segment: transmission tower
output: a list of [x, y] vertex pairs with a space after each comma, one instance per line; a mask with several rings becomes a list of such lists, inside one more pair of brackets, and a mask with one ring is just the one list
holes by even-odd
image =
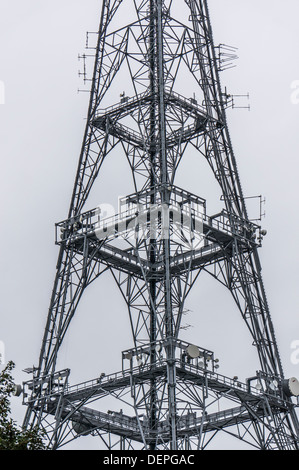
[[[299, 383], [295, 378], [285, 379], [264, 289], [258, 252], [264, 232], [259, 224], [249, 219], [227, 126], [226, 109], [230, 104], [230, 97], [221, 89], [219, 72], [231, 56], [214, 45], [207, 0], [103, 0], [96, 47], [86, 128], [67, 219], [56, 224], [56, 242], [59, 247], [57, 270], [38, 365], [32, 369], [33, 377], [23, 384], [23, 401], [28, 406], [23, 425], [27, 428], [37, 425], [46, 432], [48, 449], [57, 449], [80, 437], [93, 436], [104, 449], [184, 450], [209, 448], [216, 436], [226, 433], [249, 446], [260, 449], [298, 449], [299, 426], [296, 412]], [[121, 293], [128, 312], [132, 338], [127, 350], [121, 352], [120, 372], [101, 374], [94, 379], [71, 385], [70, 369], [58, 369], [59, 353], [82, 296], [93, 282], [101, 282], [103, 274], [108, 272]], [[186, 300], [193, 286], [199, 283], [204, 271], [227, 288], [248, 330], [257, 355], [257, 372], [243, 381], [222, 375], [218, 372], [218, 360], [213, 351], [182, 338], [182, 319], [186, 309]], [[92, 187], [101, 174], [105, 162], [117, 153], [130, 165], [130, 195], [120, 198], [116, 214], [105, 214], [101, 205], [93, 209], [88, 206]], [[176, 185], [177, 172], [189, 152], [206, 162], [220, 190], [221, 210], [211, 215], [206, 199]], [[109, 312], [102, 312], [102, 330]], [[202, 175], [198, 174], [199, 188]]]

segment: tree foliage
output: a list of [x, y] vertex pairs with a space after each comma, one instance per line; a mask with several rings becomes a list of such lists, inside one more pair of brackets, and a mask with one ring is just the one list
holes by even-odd
[[12, 375], [12, 371], [15, 365], [11, 360], [0, 374], [0, 450], [44, 450], [45, 448], [40, 431], [36, 428], [27, 430], [20, 428], [10, 416], [11, 412], [10, 403], [10, 398], [15, 388], [15, 386]]

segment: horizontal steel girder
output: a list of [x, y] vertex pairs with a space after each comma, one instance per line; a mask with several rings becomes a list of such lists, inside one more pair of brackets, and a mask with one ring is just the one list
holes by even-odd
[[[142, 149], [153, 145], [149, 142], [146, 142], [141, 133], [122, 124], [119, 120], [136, 110], [138, 111], [143, 108], [151, 106], [155, 97], [148, 93], [144, 93], [133, 98], [126, 97], [122, 99], [120, 103], [99, 112], [93, 121], [93, 126], [103, 131], [109, 135], [111, 135]], [[191, 117], [194, 121], [193, 125], [188, 125], [174, 131], [166, 136], [166, 144], [167, 148], [183, 143], [204, 132], [208, 121], [213, 122], [218, 129], [222, 124], [213, 117], [209, 116], [204, 108], [194, 103], [194, 100], [190, 100], [172, 91], [165, 94], [165, 101], [166, 107], [172, 108], [177, 112], [183, 112], [187, 116]]]
[[[286, 409], [291, 402], [287, 401], [272, 391], [266, 392], [250, 387], [246, 384], [206, 369], [194, 366], [191, 364], [182, 364], [180, 360], [176, 360], [176, 372], [179, 380], [188, 381], [200, 386], [204, 386], [218, 393], [224, 394], [239, 403], [244, 401], [254, 403], [259, 403], [265, 395], [268, 401], [280, 409]], [[108, 393], [124, 388], [130, 387], [133, 379], [134, 384], [151, 382], [149, 380], [165, 378], [166, 374], [166, 360], [162, 360], [155, 366], [145, 365], [131, 369], [127, 369], [123, 371], [71, 386], [67, 386], [63, 392], [63, 398], [70, 403], [75, 403], [86, 400], [87, 397], [100, 397]], [[50, 395], [47, 391], [39, 397], [39, 401], [47, 401], [52, 397], [62, 395], [58, 387], [52, 390]], [[36, 382], [34, 380], [24, 383], [28, 388], [39, 387], [46, 382], [44, 378]], [[31, 397], [24, 404], [36, 403], [36, 399]]]
[[[152, 431], [150, 436], [147, 428], [147, 424], [141, 419], [116, 412], [105, 413], [83, 406], [75, 412], [71, 406], [66, 404], [62, 413], [62, 419], [68, 419], [71, 417], [72, 424], [77, 423], [83, 435], [89, 434], [96, 430], [104, 431], [142, 443], [144, 439], [153, 439]], [[209, 414], [205, 413], [201, 416], [195, 418], [190, 412], [190, 416], [185, 415], [184, 419], [178, 420], [177, 432], [178, 438], [197, 436], [201, 432], [211, 432], [252, 421], [252, 416], [247, 410], [245, 406], [237, 407]], [[159, 423], [156, 433], [157, 439], [157, 444], [164, 443], [170, 440], [167, 421], [163, 421]], [[255, 409], [255, 415], [261, 419], [268, 415], [262, 407]]]
[[[84, 405], [89, 401], [93, 401], [116, 391], [130, 388], [133, 384], [150, 384], [151, 380], [165, 381], [167, 368], [166, 361], [161, 361], [159, 366], [153, 367], [146, 365], [139, 368], [124, 370], [118, 373], [102, 377], [72, 386], [66, 386], [60, 391], [58, 385], [51, 393], [47, 392], [36, 401], [31, 397], [26, 404], [38, 410], [41, 406], [47, 405], [43, 409], [50, 415], [55, 415], [60, 407], [62, 423], [70, 422], [78, 434], [86, 435], [98, 430], [107, 432], [139, 442], [153, 439], [153, 431], [149, 432], [147, 420], [143, 417], [129, 416], [119, 412], [109, 411], [107, 414]], [[178, 417], [177, 426], [178, 438], [197, 436], [201, 432], [208, 432], [226, 428], [252, 421], [251, 409], [256, 419], [272, 418], [274, 414], [279, 415], [287, 412], [292, 403], [282, 398], [277, 393], [269, 392], [262, 392], [246, 384], [205, 369], [201, 369], [190, 364], [182, 364], [180, 360], [176, 362], [177, 381], [187, 386], [191, 384], [200, 387], [206, 387], [220, 396], [227, 397], [239, 406], [216, 412], [208, 413], [204, 410], [200, 416], [196, 416], [196, 413], [188, 413]], [[170, 435], [167, 420], [162, 420], [155, 431], [157, 438], [157, 444], [169, 441]], [[54, 385], [54, 380], [44, 378], [36, 382], [32, 381], [23, 384], [32, 391], [33, 387], [41, 387], [43, 383]], [[67, 374], [63, 371], [55, 374], [56, 378]]]
[[[148, 243], [153, 229], [158, 242], [163, 236], [165, 218], [173, 233], [178, 239], [171, 238], [172, 247], [183, 246], [183, 250], [174, 251], [170, 258], [170, 266], [171, 274], [178, 275], [187, 270], [200, 268], [208, 264], [222, 260], [231, 254], [231, 247], [234, 242], [238, 242], [240, 251], [250, 252], [257, 245], [256, 233], [260, 228], [247, 220], [245, 225], [243, 220], [224, 211], [213, 216], [207, 216], [205, 210], [205, 201], [196, 196], [172, 187], [174, 201], [170, 201], [169, 208], [158, 204], [152, 208], [149, 203], [150, 192], [127, 196], [125, 203], [129, 208], [124, 212], [108, 218], [101, 218], [99, 209], [94, 209], [56, 224], [56, 244], [62, 244], [67, 248], [74, 248], [78, 253], [82, 253], [87, 248], [88, 257], [92, 253], [95, 258], [109, 266], [142, 278], [146, 275], [150, 275], [154, 269], [156, 279], [164, 276], [164, 263], [157, 258], [154, 264], [150, 263], [132, 243], [127, 242], [127, 249], [122, 249], [115, 245], [115, 241], [120, 239], [125, 241], [132, 236], [135, 241], [138, 236], [143, 243]], [[179, 237], [188, 237], [183, 245]]]

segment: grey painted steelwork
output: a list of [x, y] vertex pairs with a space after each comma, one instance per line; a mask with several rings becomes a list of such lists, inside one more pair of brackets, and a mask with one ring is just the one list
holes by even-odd
[[[24, 384], [24, 403], [28, 406], [23, 426], [37, 425], [46, 431], [49, 449], [56, 449], [81, 436], [97, 436], [105, 449], [206, 449], [219, 432], [226, 432], [247, 444], [259, 449], [298, 449], [299, 429], [294, 400], [286, 383], [262, 279], [258, 251], [263, 231], [249, 220], [228, 130], [225, 112], [227, 98], [220, 88], [219, 71], [221, 67], [213, 40], [206, 0], [103, 0], [86, 127], [68, 217], [56, 225], [59, 251], [56, 276], [38, 364], [32, 379]], [[70, 370], [57, 371], [57, 360], [60, 348], [84, 291], [106, 271], [110, 271], [122, 294], [129, 312], [133, 346], [122, 354], [122, 371], [74, 386], [69, 385]], [[205, 270], [229, 289], [249, 330], [258, 353], [260, 371], [245, 383], [219, 375], [213, 352], [180, 340], [181, 322], [187, 296], [200, 275]], [[86, 210], [86, 203], [104, 162], [115, 149], [121, 149], [130, 164], [134, 191], [120, 202], [120, 212], [109, 218], [102, 217], [99, 209]], [[207, 161], [220, 187], [224, 209], [216, 215], [208, 215], [205, 200], [174, 185], [177, 170], [186, 151], [190, 147]], [[200, 100], [184, 97], [177, 86], [179, 72], [183, 66], [196, 85]], [[125, 66], [128, 72], [132, 96], [123, 96], [117, 101], [112, 91], [114, 82]], [[126, 405], [132, 414], [114, 411], [104, 412], [89, 406], [95, 402], [100, 406], [106, 399]], [[129, 24], [122, 24], [124, 8], [133, 16]], [[218, 411], [220, 402], [226, 411]]]

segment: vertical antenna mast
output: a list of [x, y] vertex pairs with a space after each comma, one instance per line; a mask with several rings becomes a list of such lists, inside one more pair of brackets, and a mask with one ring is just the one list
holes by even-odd
[[[299, 383], [295, 378], [285, 379], [262, 279], [258, 253], [264, 231], [249, 219], [228, 129], [219, 76], [220, 62], [214, 45], [207, 0], [103, 0], [86, 126], [67, 220], [56, 223], [56, 241], [59, 251], [55, 280], [38, 365], [34, 370], [32, 379], [23, 384], [24, 401], [27, 406], [24, 428], [37, 425], [46, 432], [48, 449], [57, 449], [80, 437], [89, 436], [108, 449], [180, 450], [206, 449], [222, 431], [249, 447], [264, 449], [298, 449], [299, 426], [296, 411]], [[111, 280], [122, 295], [129, 317], [132, 338], [127, 350], [121, 352], [121, 370], [72, 386], [70, 368], [57, 369], [60, 350], [73, 318], [80, 313], [80, 300], [91, 283], [102, 282], [102, 273], [111, 273]], [[249, 374], [244, 382], [218, 374], [218, 361], [213, 351], [182, 338], [182, 319], [189, 293], [202, 279], [201, 272], [208, 273], [228, 289], [237, 310], [248, 329], [248, 347], [253, 343], [257, 354], [256, 375]], [[101, 179], [103, 162], [108, 165], [113, 155], [128, 162], [128, 195], [120, 199], [118, 214], [107, 217], [97, 208], [89, 208], [90, 193], [97, 190], [96, 182]], [[206, 199], [176, 185], [177, 172], [183, 161], [187, 162], [191, 154], [207, 162], [207, 169], [218, 184], [222, 203], [220, 211], [211, 214]], [[108, 312], [101, 312], [101, 329], [105, 329]], [[202, 188], [205, 176], [198, 173], [198, 188]], [[195, 171], [190, 165], [185, 179]], [[122, 92], [125, 86], [129, 95]]]

